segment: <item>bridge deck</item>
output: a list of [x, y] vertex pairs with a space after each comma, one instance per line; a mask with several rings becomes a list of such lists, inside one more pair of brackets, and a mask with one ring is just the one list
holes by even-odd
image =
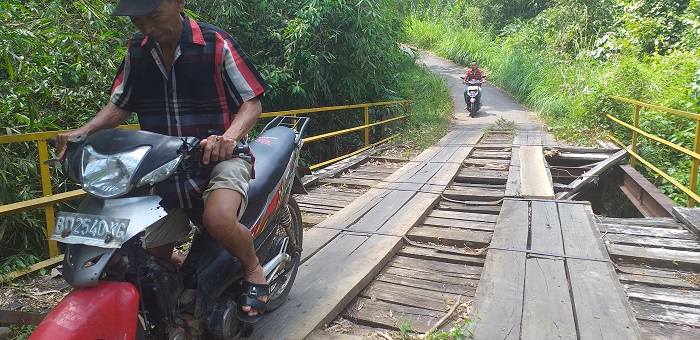
[[[362, 170], [352, 176], [368, 181], [360, 183], [370, 189], [351, 203], [336, 204], [344, 208], [306, 232], [305, 260], [287, 304], [264, 318], [256, 327], [255, 338], [317, 338], [358, 339], [408, 326], [420, 334], [436, 327], [446, 331], [469, 313], [476, 338], [684, 338], [700, 328], [700, 286], [680, 279], [667, 269], [642, 270], [617, 256], [626, 244], [583, 202], [548, 199], [539, 186], [522, 186], [534, 176], [548, 175], [551, 190], [551, 175], [546, 170], [520, 171], [532, 163], [532, 150], [541, 150], [542, 145], [552, 146], [551, 137], [534, 129], [520, 132], [509, 140], [494, 141], [473, 132], [453, 133], [385, 179], [374, 180]], [[690, 256], [683, 263], [693, 263], [700, 252], [698, 241], [678, 224], [687, 234], [682, 242]], [[644, 285], [664, 280], [673, 281], [691, 294]], [[346, 178], [327, 181], [352, 187]], [[635, 219], [613, 219], [617, 224], [628, 221]], [[671, 317], [684, 318], [672, 325]]]

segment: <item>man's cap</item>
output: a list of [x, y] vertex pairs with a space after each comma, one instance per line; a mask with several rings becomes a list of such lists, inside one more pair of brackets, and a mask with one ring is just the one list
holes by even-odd
[[144, 15], [149, 13], [156, 9], [163, 0], [120, 0], [116, 7], [114, 9], [111, 14], [113, 16], [135, 16]]

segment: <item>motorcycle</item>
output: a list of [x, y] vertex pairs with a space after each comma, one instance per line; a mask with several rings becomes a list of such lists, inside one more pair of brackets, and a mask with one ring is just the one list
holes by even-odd
[[[98, 132], [88, 137], [75, 137], [68, 142], [63, 164], [67, 174], [82, 185], [89, 195], [81, 203], [76, 212], [58, 212], [51, 239], [65, 245], [62, 276], [74, 289], [46, 317], [29, 339], [229, 339], [251, 336], [254, 325], [238, 320], [236, 299], [243, 294], [243, 272], [241, 263], [227, 252], [202, 227], [201, 218], [189, 215], [195, 230], [186, 259], [176, 271], [165, 267], [144, 249], [142, 242], [143, 231], [150, 225], [169, 216], [157, 196], [149, 194], [152, 186], [178, 172], [194, 173], [202, 170], [200, 138], [166, 136], [145, 131], [113, 129]], [[303, 133], [308, 122], [306, 117], [277, 117], [267, 125], [256, 139], [247, 144], [237, 146], [236, 153], [242, 157], [255, 157], [255, 178], [250, 181], [248, 207], [239, 221], [253, 233], [255, 249], [270, 287], [266, 312], [277, 309], [287, 298], [299, 267], [303, 235], [301, 213], [292, 193], [305, 193], [297, 168]]]
[[[470, 117], [474, 117], [479, 109], [481, 108], [482, 103], [481, 99], [481, 95], [482, 91], [481, 87], [483, 80], [471, 79], [466, 81], [467, 87], [464, 92], [464, 97], [466, 105], [466, 109], [470, 112]], [[460, 77], [464, 80], [466, 78]]]

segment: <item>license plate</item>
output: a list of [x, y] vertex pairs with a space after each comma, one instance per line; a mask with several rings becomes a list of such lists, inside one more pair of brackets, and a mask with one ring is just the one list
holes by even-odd
[[58, 212], [56, 220], [56, 224], [53, 231], [51, 239], [62, 243], [90, 245], [105, 248], [119, 248], [123, 243], [130, 220], [105, 216], [92, 215], [88, 214], [64, 212]]

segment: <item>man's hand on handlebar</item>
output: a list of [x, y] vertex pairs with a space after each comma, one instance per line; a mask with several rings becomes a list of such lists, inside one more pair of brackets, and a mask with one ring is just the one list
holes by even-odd
[[210, 135], [210, 136], [200, 141], [200, 146], [203, 150], [202, 159], [202, 163], [206, 165], [211, 161], [221, 161], [233, 158], [234, 153], [238, 141], [230, 137], [224, 136]]

